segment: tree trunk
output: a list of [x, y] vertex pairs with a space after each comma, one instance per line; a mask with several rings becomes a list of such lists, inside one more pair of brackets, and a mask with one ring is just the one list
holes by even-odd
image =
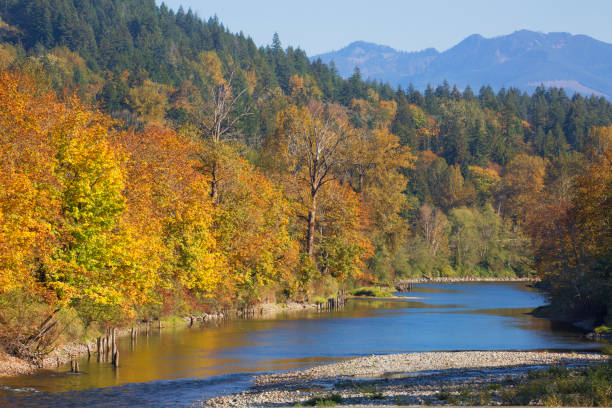
[[218, 199], [218, 175], [219, 167], [217, 161], [215, 160], [212, 166], [211, 188], [211, 198], [214, 204], [215, 203], [216, 203]]
[[307, 250], [308, 256], [312, 259], [314, 252], [314, 241], [316, 221], [316, 212], [317, 206], [316, 197], [316, 193], [312, 193], [312, 203], [311, 208], [309, 212], [308, 219], [307, 246]]

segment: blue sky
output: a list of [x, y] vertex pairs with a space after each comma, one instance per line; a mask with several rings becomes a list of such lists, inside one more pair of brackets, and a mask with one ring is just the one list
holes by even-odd
[[612, 44], [612, 0], [403, 0], [214, 0], [163, 0], [169, 7], [176, 10], [181, 4], [186, 9], [191, 8], [201, 17], [206, 19], [216, 14], [222, 23], [233, 32], [242, 31], [253, 38], [258, 45], [270, 44], [274, 32], [278, 32], [283, 46], [299, 46], [311, 55], [339, 49], [353, 41], [362, 40], [388, 45], [400, 50], [413, 51], [431, 47], [444, 51], [471, 34], [477, 33], [487, 37], [503, 35], [522, 29], [546, 32], [569, 32], [575, 34], [585, 34]]

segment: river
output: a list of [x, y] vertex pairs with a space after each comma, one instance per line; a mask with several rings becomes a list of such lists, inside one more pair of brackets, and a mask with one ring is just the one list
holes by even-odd
[[191, 328], [155, 330], [147, 337], [142, 334], [135, 343], [128, 338], [121, 338], [118, 343], [121, 359], [119, 368], [115, 369], [107, 362], [97, 363], [95, 357], [80, 360], [82, 374], [69, 374], [66, 366], [29, 376], [0, 378], [0, 405], [36, 407], [57, 406], [190, 406], [197, 401], [224, 393], [236, 392], [247, 387], [254, 373], [304, 368], [317, 364], [363, 355], [421, 351], [476, 350], [587, 349], [597, 345], [584, 340], [580, 333], [528, 314], [533, 308], [543, 305], [545, 300], [541, 294], [522, 283], [463, 283], [459, 284], [416, 284], [412, 293], [400, 294], [420, 299], [384, 300], [351, 300], [343, 311], [319, 313], [312, 311], [277, 316], [272, 319], [231, 321]]

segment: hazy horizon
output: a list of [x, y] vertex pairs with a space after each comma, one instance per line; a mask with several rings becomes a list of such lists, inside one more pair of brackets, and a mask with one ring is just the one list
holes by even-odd
[[433, 0], [427, 3], [384, 0], [377, 2], [375, 9], [370, 2], [362, 0], [326, 2], [322, 0], [312, 0], [307, 7], [277, 0], [265, 0], [258, 2], [227, 0], [217, 3], [194, 0], [164, 0], [165, 4], [176, 11], [182, 5], [186, 11], [190, 8], [204, 20], [215, 16], [232, 32], [242, 32], [253, 39], [258, 46], [270, 45], [274, 32], [278, 32], [284, 47], [290, 46], [303, 48], [310, 56], [340, 49], [355, 41], [363, 41], [386, 45], [401, 51], [417, 51], [432, 47], [443, 52], [472, 34], [479, 34], [487, 38], [505, 35], [523, 29], [540, 32], [567, 32], [573, 34], [584, 34], [604, 42], [612, 43], [612, 26], [608, 23], [612, 12], [612, 2], [605, 0], [593, 0], [581, 3], [565, 0], [519, 0], [504, 3], [485, 0], [468, 0], [461, 2], [450, 0]]

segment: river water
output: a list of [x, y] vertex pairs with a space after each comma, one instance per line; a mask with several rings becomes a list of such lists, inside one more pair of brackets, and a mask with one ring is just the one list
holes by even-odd
[[135, 343], [128, 338], [119, 339], [120, 367], [115, 369], [107, 362], [98, 363], [94, 356], [89, 362], [85, 357], [80, 363], [82, 374], [69, 374], [66, 366], [32, 376], [0, 378], [0, 405], [36, 407], [57, 406], [91, 407], [104, 406], [190, 406], [198, 401], [217, 395], [244, 390], [256, 373], [305, 368], [317, 364], [363, 355], [422, 351], [475, 350], [585, 349], [597, 347], [592, 343], [584, 341], [580, 333], [528, 314], [533, 308], [543, 305], [545, 300], [541, 294], [521, 283], [464, 283], [460, 284], [416, 284], [413, 292], [399, 295], [420, 298], [397, 300], [351, 300], [343, 311], [321, 313], [313, 312], [294, 313], [265, 320], [237, 320], [193, 328], [154, 330], [148, 337], [140, 336]]

